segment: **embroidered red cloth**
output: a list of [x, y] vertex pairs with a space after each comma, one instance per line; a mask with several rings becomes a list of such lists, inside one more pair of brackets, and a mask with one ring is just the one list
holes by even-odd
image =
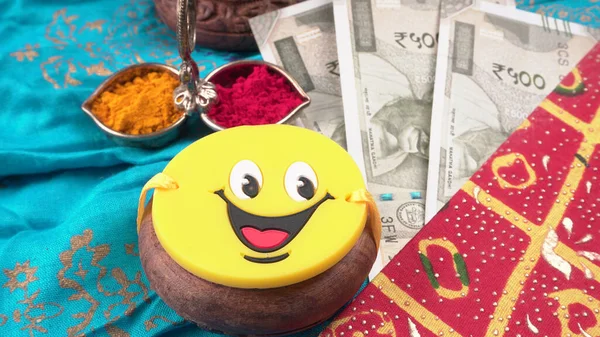
[[404, 336], [417, 337], [442, 336], [467, 337], [500, 336], [571, 336], [600, 337], [600, 173], [600, 44], [598, 44], [507, 140], [482, 167], [423, 229], [322, 333], [322, 337]]

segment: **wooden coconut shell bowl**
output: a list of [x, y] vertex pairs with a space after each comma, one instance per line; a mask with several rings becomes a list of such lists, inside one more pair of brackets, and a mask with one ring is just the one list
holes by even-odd
[[[236, 51], [254, 51], [258, 49], [248, 22], [250, 18], [300, 2], [299, 0], [197, 0], [196, 45], [219, 50]], [[156, 11], [161, 20], [171, 29], [175, 32], [177, 25], [177, 0], [154, 0]]]
[[145, 211], [139, 234], [139, 251], [142, 264], [152, 289], [173, 309], [184, 318], [195, 323], [200, 327], [234, 336], [280, 336], [305, 330], [328, 319], [353, 298], [366, 278], [377, 255], [377, 248], [371, 231], [365, 228], [355, 245], [345, 257], [330, 269], [310, 279], [289, 286], [267, 289], [245, 289], [228, 287], [201, 279], [186, 271], [173, 260], [162, 247], [156, 235], [151, 215], [152, 200]]

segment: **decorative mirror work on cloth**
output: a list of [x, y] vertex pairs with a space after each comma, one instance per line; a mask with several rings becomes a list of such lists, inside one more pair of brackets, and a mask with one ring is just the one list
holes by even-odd
[[322, 332], [321, 337], [360, 336], [464, 336], [600, 336], [600, 44], [598, 44], [507, 140], [430, 222], [386, 267], [330, 326]]

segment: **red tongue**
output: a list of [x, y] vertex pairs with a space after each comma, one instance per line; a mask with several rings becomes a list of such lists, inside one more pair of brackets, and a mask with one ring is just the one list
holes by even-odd
[[263, 231], [250, 227], [242, 227], [241, 230], [242, 234], [246, 239], [249, 243], [258, 248], [264, 249], [268, 249], [273, 248], [279, 245], [285, 241], [289, 234], [283, 231], [271, 229]]

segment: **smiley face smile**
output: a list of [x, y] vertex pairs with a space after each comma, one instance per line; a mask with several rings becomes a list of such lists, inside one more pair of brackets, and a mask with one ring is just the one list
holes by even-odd
[[282, 287], [304, 281], [319, 275], [339, 263], [358, 241], [366, 227], [369, 209], [365, 203], [347, 199], [356, 191], [367, 190], [360, 170], [346, 150], [330, 139], [316, 132], [302, 128], [283, 124], [266, 125], [237, 127], [214, 133], [192, 144], [170, 161], [162, 173], [174, 182], [173, 189], [155, 188], [153, 199], [152, 217], [157, 237], [171, 258], [193, 275], [217, 284], [246, 289], [261, 289]]
[[[231, 202], [225, 195], [223, 189], [213, 192], [220, 196], [226, 203], [230, 223], [238, 239], [246, 246], [254, 251], [261, 253], [267, 253], [275, 251], [283, 247], [293, 240], [306, 224], [317, 209], [322, 204], [326, 201], [335, 198], [328, 193], [320, 200], [313, 205], [302, 211], [289, 215], [277, 217], [269, 217], [252, 214], [242, 210]], [[249, 261], [259, 263], [273, 263], [283, 260], [289, 256], [287, 252], [279, 256], [262, 258], [244, 255], [244, 258]]]

